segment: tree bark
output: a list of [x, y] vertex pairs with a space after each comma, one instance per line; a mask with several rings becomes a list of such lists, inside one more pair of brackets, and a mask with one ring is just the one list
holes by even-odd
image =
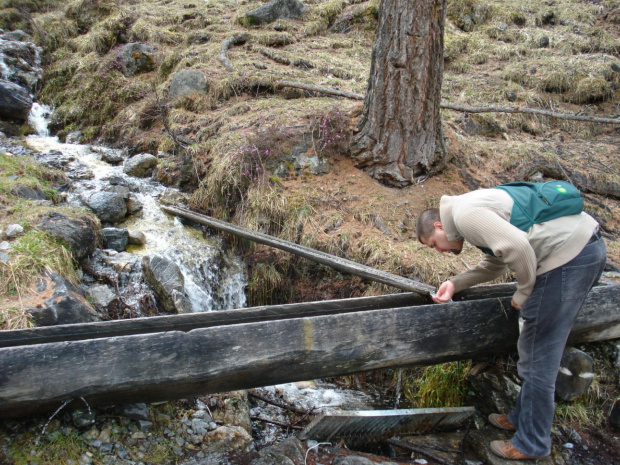
[[440, 113], [441, 87], [443, 75], [443, 35], [445, 12], [445, 0], [383, 0], [380, 6], [377, 34], [373, 48], [370, 75], [364, 106], [352, 144], [352, 155], [358, 166], [363, 168], [375, 178], [390, 185], [403, 186], [410, 184], [415, 176], [430, 172], [441, 163], [445, 156], [445, 148], [442, 137]]

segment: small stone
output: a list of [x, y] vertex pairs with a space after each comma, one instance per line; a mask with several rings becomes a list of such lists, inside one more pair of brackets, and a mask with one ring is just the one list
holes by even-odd
[[428, 464], [428, 461], [424, 459], [417, 459], [412, 462], [418, 464], [423, 465]]
[[146, 439], [146, 437], [145, 433], [141, 431], [136, 431], [138, 432], [134, 432], [131, 436], [132, 439]]
[[573, 449], [574, 448], [574, 444], [568, 442], [568, 443], [563, 444], [563, 448], [569, 449]]
[[24, 230], [24, 229], [21, 225], [17, 224], [12, 224], [7, 227], [5, 232], [5, 236], [7, 239], [11, 239], [23, 234]]
[[98, 449], [102, 446], [102, 442], [99, 440], [93, 440], [89, 442], [89, 445], [93, 447]]
[[181, 446], [185, 445], [185, 441], [182, 438], [178, 437], [177, 436], [176, 443], [180, 446]]
[[110, 452], [113, 450], [114, 446], [114, 444], [109, 442], [107, 443], [102, 443], [99, 448], [100, 452]]
[[506, 92], [506, 98], [510, 101], [512, 102], [517, 100], [517, 96], [516, 93], [509, 91], [510, 92]]
[[620, 65], [615, 63], [613, 63], [610, 65], [612, 70], [616, 72], [620, 72]]
[[4, 263], [8, 263], [10, 261], [10, 257], [6, 254], [5, 253], [0, 251], [0, 262]]
[[545, 36], [544, 36], [540, 39], [539, 44], [540, 48], [545, 48], [549, 47], [550, 43], [550, 41], [549, 37]]
[[183, 454], [183, 452], [181, 448], [176, 446], [173, 447], [173, 452], [178, 456], [182, 456]]
[[210, 422], [208, 426], [209, 431], [214, 431], [218, 427], [216, 423], [214, 422]]
[[0, 244], [0, 251], [6, 251], [11, 249], [12, 248], [8, 242], [6, 241], [2, 241]]
[[152, 428], [153, 424], [152, 422], [143, 420], [138, 420], [138, 423], [140, 431], [148, 431]]

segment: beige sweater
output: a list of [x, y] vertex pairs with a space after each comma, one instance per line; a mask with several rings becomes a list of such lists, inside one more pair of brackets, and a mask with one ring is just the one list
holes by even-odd
[[537, 276], [554, 269], [568, 262], [578, 255], [587, 243], [598, 225], [595, 219], [586, 213], [561, 217], [547, 222], [533, 225], [527, 233], [509, 223], [513, 204], [512, 198], [504, 191], [497, 189], [482, 189], [458, 196], [442, 196], [440, 203], [440, 218], [448, 240], [466, 240], [472, 244], [492, 250], [495, 256], [487, 255], [473, 268], [449, 279], [454, 283], [456, 292], [480, 283], [490, 281], [501, 276], [510, 269], [516, 274], [517, 290], [512, 299], [519, 305], [523, 305], [531, 293]]

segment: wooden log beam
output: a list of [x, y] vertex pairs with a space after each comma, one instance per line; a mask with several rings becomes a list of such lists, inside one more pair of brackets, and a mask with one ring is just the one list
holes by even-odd
[[[518, 313], [510, 305], [510, 297], [506, 297], [410, 307], [393, 308], [234, 324], [193, 329], [188, 331], [173, 331], [1, 348], [0, 353], [0, 417], [24, 416], [43, 410], [53, 410], [67, 399], [84, 397], [90, 405], [104, 406], [123, 402], [151, 402], [303, 380], [345, 375], [379, 369], [416, 365], [426, 365], [515, 350], [518, 333]], [[617, 311], [620, 285], [611, 284], [597, 287], [591, 291], [576, 321], [571, 337], [575, 343], [620, 337], [620, 315]]]
[[435, 287], [421, 282], [409, 279], [364, 265], [317, 250], [239, 226], [185, 209], [176, 207], [161, 206], [162, 211], [220, 230], [266, 245], [272, 246], [334, 268], [338, 270], [359, 276], [366, 279], [393, 286], [400, 289], [426, 295], [435, 291]]

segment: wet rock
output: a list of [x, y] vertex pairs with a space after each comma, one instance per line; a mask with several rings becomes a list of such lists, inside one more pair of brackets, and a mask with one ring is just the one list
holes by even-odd
[[143, 256], [142, 265], [143, 273], [146, 281], [154, 291], [159, 303], [166, 312], [175, 312], [179, 311], [177, 305], [183, 301], [184, 293], [184, 278], [178, 266], [170, 260], [160, 255]]
[[37, 225], [38, 228], [65, 242], [69, 246], [74, 257], [78, 261], [83, 259], [92, 253], [95, 249], [100, 241], [100, 232], [99, 227], [94, 220], [85, 215], [81, 217], [71, 218], [55, 212], [52, 212], [42, 217]]
[[129, 237], [128, 230], [123, 228], [105, 228], [102, 230], [103, 242], [103, 247], [106, 249], [110, 249], [115, 250], [119, 252], [123, 252], [127, 246], [129, 242]]
[[139, 231], [135, 231], [129, 230], [128, 233], [128, 238], [129, 244], [135, 245], [142, 246], [146, 244], [146, 238], [145, 234]]
[[128, 404], [117, 406], [116, 411], [118, 414], [130, 419], [135, 420], [150, 421], [150, 416], [148, 408], [145, 403], [137, 403], [135, 404]]
[[183, 70], [176, 73], [173, 77], [170, 85], [168, 97], [171, 101], [181, 96], [196, 92], [205, 94], [209, 86], [202, 72], [195, 70]]
[[10, 257], [6, 254], [5, 253], [0, 251], [0, 262], [4, 263], [8, 263], [10, 261]]
[[111, 287], [106, 285], [96, 285], [89, 287], [88, 292], [89, 296], [97, 307], [102, 309], [106, 309], [110, 306], [119, 302], [118, 297]]
[[81, 429], [85, 428], [94, 424], [96, 416], [92, 410], [84, 408], [85, 409], [78, 409], [74, 410], [71, 414], [73, 424], [76, 428]]
[[34, 297], [40, 299], [41, 303], [37, 307], [28, 309], [36, 326], [47, 326], [61, 324], [68, 324], [100, 321], [100, 318], [78, 289], [71, 283], [55, 273], [51, 273], [37, 278], [37, 295]]
[[145, 432], [145, 431], [149, 431], [152, 429], [153, 425], [154, 424], [150, 421], [144, 420], [138, 420], [138, 424], [140, 431]]
[[111, 192], [100, 191], [89, 195], [88, 194], [82, 195], [82, 200], [99, 218], [103, 222], [109, 222], [113, 223], [125, 217], [127, 209], [123, 196], [117, 193]]
[[21, 198], [32, 200], [46, 200], [46, 195], [39, 187], [31, 188], [24, 185], [18, 184], [10, 190], [11, 194]]
[[113, 149], [105, 147], [93, 147], [92, 150], [96, 153], [100, 153], [102, 161], [104, 161], [112, 165], [117, 165], [123, 162], [124, 158], [122, 150]]
[[147, 153], [142, 153], [125, 160], [123, 168], [123, 172], [131, 176], [143, 178], [150, 176], [157, 165], [157, 157]]
[[126, 200], [126, 203], [127, 211], [129, 215], [133, 215], [143, 210], [143, 206], [141, 202], [140, 202], [135, 194], [132, 193], [131, 192]]
[[491, 413], [508, 413], [513, 409], [516, 404], [516, 400], [521, 388], [496, 367], [493, 367], [476, 374], [467, 374], [467, 380], [472, 388], [468, 392], [470, 400], [485, 416]]
[[133, 76], [133, 75], [154, 70], [155, 65], [154, 54], [155, 52], [153, 48], [147, 45], [138, 43], [128, 43], [123, 48], [120, 55], [121, 72], [126, 76]]
[[11, 82], [4, 80], [0, 80], [0, 116], [8, 118], [26, 121], [33, 103], [28, 91], [23, 87]]
[[167, 189], [164, 193], [159, 199], [159, 202], [164, 205], [171, 206], [178, 206], [187, 204], [188, 199], [186, 195], [176, 190], [172, 189]]
[[24, 31], [18, 29], [13, 31], [7, 32], [0, 35], [0, 39], [10, 41], [22, 41], [26, 39], [27, 35]]
[[295, 19], [299, 19], [307, 9], [302, 3], [297, 0], [272, 0], [272, 1], [246, 13], [245, 18], [249, 25], [261, 25], [270, 23], [280, 18]]
[[4, 236], [8, 239], [12, 239], [17, 237], [23, 234], [24, 230], [24, 229], [21, 225], [17, 224], [12, 224], [8, 226], [4, 232]]
[[216, 430], [208, 432], [204, 437], [203, 441], [206, 451], [218, 453], [235, 452], [248, 452], [252, 447], [252, 436], [246, 430], [239, 426], [219, 426]]

